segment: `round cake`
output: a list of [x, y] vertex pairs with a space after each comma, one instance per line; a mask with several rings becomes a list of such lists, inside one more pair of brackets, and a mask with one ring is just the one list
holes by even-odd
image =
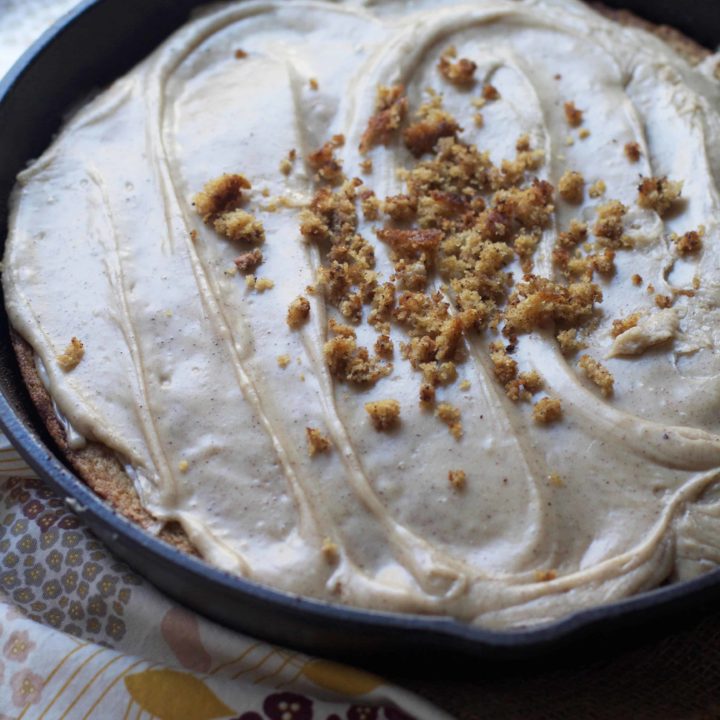
[[503, 1], [252, 2], [221, 5], [200, 13], [132, 71], [75, 112], [45, 153], [20, 174], [13, 196], [3, 270], [5, 302], [24, 379], [51, 433], [81, 477], [120, 512], [157, 535], [227, 571], [286, 592], [377, 610], [448, 615], [489, 627], [508, 628], [543, 622], [713, 569], [720, 558], [720, 296], [716, 258], [720, 120], [719, 58], [672, 31], [570, 0]]

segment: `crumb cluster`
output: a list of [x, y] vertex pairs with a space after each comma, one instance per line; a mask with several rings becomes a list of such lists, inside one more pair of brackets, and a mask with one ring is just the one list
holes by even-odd
[[68, 372], [74, 369], [82, 360], [85, 352], [84, 345], [77, 337], [72, 337], [70, 342], [63, 353], [57, 356], [57, 362], [63, 371]]

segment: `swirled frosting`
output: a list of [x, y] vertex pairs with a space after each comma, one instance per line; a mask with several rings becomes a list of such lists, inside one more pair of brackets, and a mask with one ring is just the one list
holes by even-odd
[[[693, 68], [662, 42], [637, 29], [622, 27], [569, 0], [459, 2], [427, 0], [367, 3], [251, 2], [218, 7], [178, 29], [155, 53], [72, 116], [47, 152], [18, 177], [2, 276], [11, 325], [35, 348], [57, 408], [82, 436], [111, 448], [131, 470], [142, 504], [160, 520], [177, 520], [209, 563], [284, 591], [380, 610], [444, 614], [498, 628], [541, 622], [708, 570], [720, 560], [720, 285], [718, 278], [720, 135], [720, 86], [705, 63]], [[513, 356], [522, 368], [541, 373], [545, 393], [562, 401], [563, 419], [547, 426], [533, 422], [531, 405], [510, 400], [494, 376], [487, 349], [493, 331], [467, 333], [459, 381], [437, 390], [438, 398], [461, 410], [464, 434], [457, 440], [433, 414], [418, 407], [418, 376], [396, 350], [405, 331], [393, 325], [396, 354], [392, 373], [368, 388], [340, 384], [330, 373], [322, 353], [332, 309], [320, 291], [310, 296], [310, 319], [296, 331], [284, 322], [289, 303], [314, 283], [319, 254], [299, 234], [299, 214], [317, 188], [307, 155], [338, 133], [346, 139], [336, 153], [349, 177], [359, 175], [382, 197], [404, 192], [397, 170], [416, 162], [398, 138], [370, 150], [373, 172], [362, 174], [358, 144], [373, 111], [378, 85], [404, 85], [412, 113], [432, 88], [464, 129], [458, 137], [487, 151], [495, 164], [515, 154], [516, 139], [525, 133], [546, 156], [536, 175], [554, 185], [568, 168], [582, 173], [588, 186], [602, 179], [606, 192], [575, 206], [560, 200], [533, 256], [535, 274], [552, 278], [554, 241], [573, 218], [593, 222], [598, 204], [615, 198], [629, 208], [624, 222], [633, 247], [617, 250], [614, 273], [596, 278], [604, 297], [584, 335], [586, 350], [614, 375], [614, 393], [607, 398], [558, 347], [551, 326], [518, 336]], [[191, 201], [209, 179], [238, 171], [252, 181], [245, 208], [264, 224], [261, 275], [275, 286], [259, 294], [230, 272], [239, 248], [200, 221]], [[638, 176], [671, 178], [684, 183], [680, 205], [664, 216], [638, 204]], [[476, 89], [454, 87], [436, 69], [448, 45], [476, 64]], [[400, 402], [400, 423], [391, 433], [378, 432], [369, 421], [364, 403], [391, 398]], [[359, 231], [374, 247], [379, 276], [392, 277], [390, 250], [372, 231], [383, 223], [361, 219]], [[682, 256], [670, 238], [704, 226], [701, 251]], [[65, 372], [56, 360], [75, 335], [86, 350], [77, 367]], [[483, 106], [483, 127], [472, 120], [481, 83], [492, 83], [500, 98]], [[305, 428], [320, 428], [332, 450], [309, 456]], [[612, 336], [612, 321], [636, 313], [643, 319], [623, 340]], [[568, 126], [562, 110], [568, 100], [583, 111], [583, 133]], [[288, 176], [277, 168], [292, 147], [299, 156]], [[447, 481], [456, 468], [467, 474], [461, 491]], [[357, 338], [371, 345], [376, 332], [362, 323]], [[636, 142], [640, 158], [632, 164], [622, 150]], [[660, 316], [654, 294], [673, 298]]]

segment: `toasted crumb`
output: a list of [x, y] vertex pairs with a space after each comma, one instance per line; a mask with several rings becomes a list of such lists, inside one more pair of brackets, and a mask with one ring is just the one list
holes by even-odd
[[179, 461], [178, 466], [178, 470], [183, 473], [187, 472], [189, 468], [189, 462], [184, 459]]
[[500, 342], [494, 342], [490, 345], [491, 355], [491, 360], [493, 364], [495, 376], [504, 385], [508, 383], [516, 377], [518, 368], [517, 362], [507, 354], [505, 346]]
[[588, 193], [591, 198], [596, 198], [600, 197], [605, 194], [607, 188], [606, 184], [603, 180], [599, 179], [590, 187]]
[[331, 441], [322, 433], [318, 429], [310, 427], [306, 427], [306, 438], [309, 457], [313, 457], [317, 454], [327, 452], [331, 447]]
[[241, 49], [236, 49], [234, 53], [234, 57], [237, 59], [243, 59], [247, 57], [248, 57], [248, 53], [245, 51]]
[[283, 369], [289, 366], [291, 362], [291, 357], [287, 354], [283, 354], [276, 358], [278, 366]]
[[655, 304], [660, 308], [668, 308], [672, 306], [673, 299], [671, 296], [659, 294], [656, 294], [654, 298]]
[[638, 274], [633, 274], [631, 278], [633, 285], [637, 286], [641, 286], [643, 282], [643, 277]]
[[655, 210], [660, 216], [664, 216], [668, 211], [680, 198], [683, 184], [682, 181], [672, 181], [665, 177], [642, 177], [641, 182], [638, 187], [638, 205], [643, 208]]
[[361, 153], [365, 153], [376, 145], [389, 143], [395, 132], [400, 126], [407, 112], [408, 104], [403, 84], [392, 86], [379, 86], [376, 99], [375, 113], [370, 117], [367, 127], [362, 136], [359, 147]]
[[454, 118], [442, 109], [438, 101], [434, 100], [420, 108], [418, 114], [419, 120], [408, 126], [403, 133], [403, 137], [405, 144], [412, 154], [417, 158], [428, 152], [432, 151], [441, 138], [456, 136], [462, 130]]
[[650, 294], [654, 294], [655, 292], [655, 288], [653, 284], [651, 283], [649, 283], [646, 288], [647, 293]]
[[459, 386], [458, 386], [460, 390], [465, 391], [469, 390], [471, 387], [471, 382], [467, 379], [465, 379], [460, 382]]
[[421, 405], [429, 405], [434, 403], [436, 396], [436, 392], [435, 388], [432, 383], [425, 382], [420, 385], [419, 398]]
[[586, 128], [582, 128], [578, 133], [578, 137], [582, 140], [583, 140], [587, 139], [590, 135], [591, 134], [590, 130]]
[[689, 231], [680, 236], [674, 235], [672, 238], [676, 246], [679, 255], [684, 256], [697, 253], [702, 247], [702, 238], [700, 233], [696, 231]]
[[554, 487], [564, 487], [565, 484], [561, 476], [558, 473], [554, 472], [548, 476], [549, 483]]
[[566, 170], [559, 180], [557, 188], [562, 198], [568, 202], [574, 203], [578, 203], [582, 202], [585, 182], [581, 173], [575, 171]]
[[271, 279], [265, 278], [257, 278], [253, 288], [258, 292], [262, 292], [261, 293], [274, 287], [274, 283]]
[[560, 349], [563, 354], [571, 354], [585, 348], [586, 344], [578, 340], [577, 335], [577, 331], [574, 327], [560, 332], [556, 336]]
[[245, 280], [246, 288], [250, 290], [254, 289], [256, 284], [256, 278], [254, 274], [249, 274], [245, 276]]
[[562, 405], [559, 399], [548, 397], [540, 399], [534, 406], [533, 411], [533, 418], [536, 423], [545, 424], [549, 424], [558, 421], [562, 418]]
[[244, 202], [244, 191], [250, 189], [251, 185], [245, 176], [238, 174], [225, 174], [206, 183], [202, 190], [194, 196], [193, 201], [196, 211], [202, 218], [204, 222], [209, 223], [215, 215], [235, 210]]
[[319, 84], [316, 78], [310, 78], [309, 81], [309, 85], [312, 90], [318, 90], [319, 88]]
[[623, 219], [628, 209], [620, 202], [616, 200], [612, 200], [597, 207], [597, 217], [596, 222], [593, 228], [593, 232], [601, 243], [614, 247], [621, 247], [624, 230], [623, 223]]
[[566, 121], [572, 127], [579, 127], [583, 121], [583, 112], [577, 108], [571, 100], [564, 103], [564, 110]]
[[359, 164], [362, 172], [367, 173], [371, 173], [373, 169], [373, 162], [371, 158], [364, 158]]
[[322, 179], [334, 184], [339, 182], [343, 179], [342, 162], [335, 157], [334, 153], [336, 149], [344, 144], [344, 136], [340, 135], [335, 135], [319, 149], [311, 153], [308, 157], [308, 164], [317, 174], [318, 179]]
[[339, 546], [328, 538], [324, 538], [321, 548], [321, 552], [326, 561], [330, 564], [336, 564], [339, 560]]
[[281, 160], [279, 167], [281, 173], [287, 176], [292, 172], [293, 166], [297, 156], [296, 149], [291, 149], [286, 157]]
[[482, 90], [482, 98], [487, 101], [494, 101], [500, 99], [501, 96], [499, 92], [496, 87], [489, 83], [485, 84]]
[[462, 58], [453, 63], [450, 58], [453, 57], [445, 52], [441, 57], [437, 67], [440, 73], [445, 79], [454, 84], [460, 86], [470, 86], [475, 83], [475, 79], [474, 75], [477, 67], [476, 63], [466, 58]]
[[557, 578], [557, 572], [551, 569], [549, 570], [539, 570], [535, 571], [535, 578], [536, 582], [544, 582], [551, 581]]
[[381, 206], [381, 202], [372, 190], [363, 190], [360, 194], [361, 204], [361, 208], [365, 219], [370, 221], [377, 220], [379, 216]]
[[481, 112], [477, 112], [473, 114], [473, 119], [474, 125], [478, 128], [483, 128], [485, 124], [484, 116]]
[[463, 435], [463, 426], [461, 420], [461, 410], [448, 403], [440, 403], [435, 411], [435, 415], [449, 427], [450, 431], [454, 438], [459, 440]]
[[629, 142], [624, 145], [624, 152], [629, 161], [634, 163], [639, 161], [641, 154], [640, 145], [636, 142]]
[[587, 224], [573, 218], [567, 231], [560, 232], [558, 235], [558, 245], [563, 248], [570, 249], [585, 241], [587, 237], [588, 231]]
[[599, 387], [603, 395], [607, 397], [613, 395], [614, 378], [612, 374], [600, 363], [589, 355], [582, 355], [579, 361], [578, 365], [585, 373], [589, 380]]
[[404, 194], [393, 195], [386, 197], [382, 206], [383, 212], [390, 216], [394, 221], [402, 222], [411, 220], [417, 214], [417, 198]]
[[83, 358], [85, 352], [83, 343], [76, 337], [72, 337], [70, 342], [63, 353], [57, 356], [57, 362], [63, 371], [68, 372], [74, 369], [80, 362]]
[[331, 374], [339, 380], [358, 385], [371, 385], [392, 372], [392, 363], [381, 363], [376, 359], [370, 357], [367, 348], [357, 345], [355, 338], [340, 335], [327, 341], [324, 346], [324, 355]]
[[612, 337], [617, 337], [630, 328], [637, 326], [638, 321], [642, 315], [640, 312], [635, 312], [625, 318], [612, 321], [612, 326], [611, 333]]
[[448, 480], [451, 486], [454, 490], [459, 491], [463, 490], [466, 486], [466, 472], [463, 470], [450, 470], [448, 473]]
[[254, 270], [263, 260], [263, 255], [260, 249], [256, 248], [251, 251], [243, 252], [235, 258], [234, 263], [237, 269], [242, 272], [246, 272], [250, 270]]
[[265, 238], [264, 228], [261, 222], [251, 214], [240, 208], [220, 214], [213, 221], [213, 228], [220, 234], [235, 242], [256, 243], [262, 243]]
[[392, 358], [394, 350], [394, 345], [392, 340], [389, 335], [381, 334], [377, 339], [374, 345], [375, 352], [379, 357], [388, 358]]
[[400, 414], [400, 404], [397, 400], [389, 399], [377, 401], [366, 403], [364, 406], [376, 431], [386, 431], [395, 427], [399, 420]]
[[310, 313], [310, 303], [304, 296], [299, 296], [294, 300], [293, 300], [288, 308], [286, 319], [288, 326], [293, 329], [297, 329], [305, 323], [309, 317]]

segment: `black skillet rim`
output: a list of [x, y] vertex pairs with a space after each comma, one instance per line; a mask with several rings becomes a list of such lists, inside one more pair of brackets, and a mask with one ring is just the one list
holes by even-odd
[[[38, 422], [29, 398], [20, 399], [24, 412], [16, 411], [18, 389], [7, 386], [17, 378], [16, 368], [10, 366], [0, 382], [0, 425], [30, 466], [57, 491], [71, 498], [70, 504], [117, 555], [169, 595], [218, 622], [271, 641], [338, 658], [359, 661], [380, 655], [389, 656], [412, 649], [431, 649], [483, 659], [520, 659], [538, 657], [591, 640], [597, 642], [608, 633], [630, 632], [681, 615], [703, 616], [720, 596], [720, 569], [688, 581], [662, 587], [607, 605], [597, 606], [540, 627], [508, 631], [487, 630], [447, 618], [381, 613], [324, 603], [282, 593], [220, 571], [158, 540], [114, 512], [58, 459]], [[9, 96], [21, 86], [27, 70], [68, 30], [91, 11], [117, 0], [85, 0], [48, 30], [23, 55], [0, 82], [0, 120]], [[7, 353], [2, 363], [12, 365], [12, 353]], [[7, 326], [1, 328], [4, 343], [8, 343]], [[232, 610], [248, 612], [238, 618]], [[221, 608], [213, 606], [220, 595]], [[184, 11], [198, 3], [190, 1]]]

